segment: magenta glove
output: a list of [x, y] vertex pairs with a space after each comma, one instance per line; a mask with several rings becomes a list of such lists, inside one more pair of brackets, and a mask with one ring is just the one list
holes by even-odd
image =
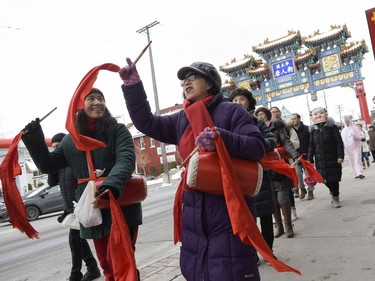
[[207, 151], [212, 151], [216, 148], [214, 139], [216, 138], [217, 134], [217, 133], [212, 131], [209, 127], [206, 127], [203, 132], [200, 133], [196, 139], [195, 144], [198, 146], [202, 147]]
[[140, 80], [140, 78], [135, 65], [130, 59], [131, 58], [127, 58], [126, 60], [128, 64], [128, 66], [123, 67], [119, 72], [119, 74], [121, 78], [126, 86], [135, 84], [139, 82]]

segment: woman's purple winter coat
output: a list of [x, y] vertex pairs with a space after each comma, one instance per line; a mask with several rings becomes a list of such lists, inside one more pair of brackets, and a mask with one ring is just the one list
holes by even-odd
[[[256, 253], [253, 248], [242, 243], [238, 236], [234, 237], [224, 197], [201, 192], [193, 192], [185, 191], [182, 215], [183, 224], [180, 263], [182, 275], [189, 281], [255, 281], [260, 280], [258, 268], [256, 262]], [[216, 94], [207, 108], [224, 142], [231, 157], [258, 161], [263, 158], [265, 151], [265, 142], [259, 130], [248, 114], [240, 105], [229, 102], [222, 94]], [[178, 145], [185, 130], [189, 123], [183, 110], [169, 115], [157, 116], [152, 114], [142, 82], [128, 86], [122, 86], [129, 114], [136, 128], [150, 137], [165, 143]], [[245, 198], [250, 209], [254, 213], [253, 198]]]

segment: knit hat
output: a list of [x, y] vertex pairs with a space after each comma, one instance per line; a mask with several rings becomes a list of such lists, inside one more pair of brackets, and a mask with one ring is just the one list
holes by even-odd
[[182, 80], [186, 78], [186, 74], [190, 72], [197, 73], [201, 75], [205, 78], [210, 82], [212, 83], [212, 94], [216, 94], [220, 91], [222, 83], [221, 78], [218, 72], [214, 66], [212, 64], [204, 62], [194, 62], [189, 66], [183, 67], [178, 71], [177, 75], [178, 79]]
[[105, 99], [104, 94], [97, 88], [92, 88], [88, 94], [84, 97], [85, 100], [87, 96], [93, 93], [97, 93], [101, 95], [105, 101]]
[[51, 143], [60, 142], [61, 142], [61, 141], [64, 137], [66, 134], [64, 133], [59, 133], [57, 134], [56, 134], [52, 137], [51, 142]]

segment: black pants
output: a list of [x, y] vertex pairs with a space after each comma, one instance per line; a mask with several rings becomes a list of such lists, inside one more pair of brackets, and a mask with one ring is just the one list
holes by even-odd
[[270, 215], [259, 217], [260, 219], [261, 233], [270, 249], [272, 250], [273, 248], [274, 237], [273, 226], [272, 214]]
[[338, 197], [339, 195], [339, 182], [325, 182], [325, 184], [329, 189], [331, 193], [332, 196], [334, 197]]
[[289, 188], [289, 198], [291, 203], [291, 207], [295, 207], [295, 203], [294, 194], [291, 188]]
[[373, 156], [373, 161], [375, 161], [375, 150], [371, 150], [372, 158]]
[[94, 258], [89, 245], [86, 239], [81, 239], [79, 230], [70, 229], [69, 236], [69, 242], [71, 253], [72, 259], [72, 263], [71, 276], [82, 276], [81, 270], [82, 266], [82, 259], [85, 263], [88, 271], [97, 269], [97, 263], [95, 258]]

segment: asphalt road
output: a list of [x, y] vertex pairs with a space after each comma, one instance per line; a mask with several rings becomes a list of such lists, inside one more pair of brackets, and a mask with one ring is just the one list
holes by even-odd
[[[39, 233], [40, 239], [29, 239], [26, 235], [15, 229], [8, 223], [0, 223], [0, 280], [15, 281], [59, 281], [64, 280], [68, 277], [70, 272], [71, 262], [68, 240], [68, 229], [61, 227], [56, 220], [56, 213], [48, 216], [43, 216], [38, 220], [31, 222], [33, 226]], [[173, 244], [172, 209], [176, 186], [176, 181], [174, 184], [163, 186], [160, 183], [149, 187], [149, 192], [148, 197], [143, 203], [143, 209], [144, 223], [139, 230], [136, 253], [137, 266], [141, 267], [162, 256], [174, 253], [176, 249]], [[91, 250], [95, 251], [93, 245]], [[81, 270], [85, 272], [86, 268]]]

